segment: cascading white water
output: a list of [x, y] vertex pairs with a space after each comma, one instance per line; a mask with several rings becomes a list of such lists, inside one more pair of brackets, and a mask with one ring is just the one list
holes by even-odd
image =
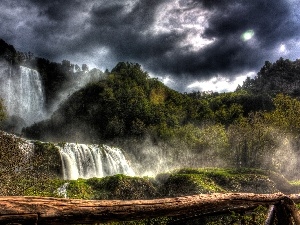
[[44, 95], [42, 83], [40, 75], [37, 71], [20, 65], [20, 71], [13, 71], [9, 66], [9, 70], [1, 71], [0, 95], [4, 100], [9, 116], [15, 115], [23, 119], [27, 125], [31, 125], [35, 122], [42, 120], [45, 116], [44, 103]]
[[134, 176], [135, 174], [132, 169], [129, 165], [120, 149], [112, 147], [105, 145], [91, 145], [70, 143], [66, 143], [63, 147], [59, 147], [62, 161], [63, 173], [63, 178], [66, 180], [75, 180], [79, 178], [84, 178], [86, 179], [94, 177], [102, 177], [117, 174], [123, 174], [127, 175]]
[[43, 119], [44, 115], [44, 96], [40, 74], [35, 70], [20, 66], [21, 72], [21, 80], [20, 78], [21, 84], [20, 83], [21, 91], [21, 95], [20, 93], [21, 100], [21, 104], [22, 108], [21, 111], [21, 115], [24, 115], [26, 123], [28, 121], [29, 124], [31, 124], [35, 121], [38, 121]]

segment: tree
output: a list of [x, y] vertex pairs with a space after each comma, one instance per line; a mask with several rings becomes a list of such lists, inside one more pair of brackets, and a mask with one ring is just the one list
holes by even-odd
[[76, 63], [75, 68], [76, 73], [77, 72], [80, 72], [80, 68]]
[[63, 60], [62, 63], [62, 68], [64, 72], [68, 72], [73, 71], [72, 68], [74, 66], [72, 66], [70, 61], [68, 60]]
[[275, 106], [275, 110], [267, 114], [266, 114], [268, 119], [270, 123], [276, 126], [281, 129], [285, 130], [286, 132], [299, 133], [300, 129], [300, 118], [299, 114], [300, 110], [300, 101], [287, 95], [279, 94], [273, 99], [273, 102]]
[[268, 126], [265, 118], [263, 113], [259, 112], [251, 113], [247, 118], [242, 118], [229, 126], [228, 131], [228, 135], [230, 147], [231, 151], [227, 153], [227, 158], [231, 164], [237, 167], [249, 167], [267, 169], [272, 169], [272, 157], [274, 152], [278, 146], [278, 143], [276, 138], [278, 134], [272, 126]]
[[89, 70], [89, 69], [87, 65], [88, 64], [82, 64], [82, 71], [84, 71], [84, 72]]

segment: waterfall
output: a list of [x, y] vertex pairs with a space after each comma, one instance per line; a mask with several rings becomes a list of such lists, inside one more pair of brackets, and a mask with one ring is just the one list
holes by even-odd
[[1, 71], [0, 76], [1, 83], [0, 84], [0, 96], [3, 98], [9, 115], [12, 116], [12, 115], [17, 116], [23, 119], [27, 125], [31, 125], [35, 122], [42, 120], [45, 116], [44, 103], [44, 95], [41, 78], [39, 72], [35, 70], [22, 66], [20, 66], [20, 70], [14, 71], [10, 68], [10, 66], [8, 70]]
[[133, 176], [135, 175], [132, 169], [129, 165], [124, 156], [121, 150], [117, 148], [104, 145], [91, 145], [70, 143], [66, 143], [63, 147], [59, 147], [62, 161], [63, 173], [63, 178], [66, 180], [75, 180], [79, 178], [84, 178], [86, 179], [94, 177], [101, 177], [118, 174], [123, 174]]

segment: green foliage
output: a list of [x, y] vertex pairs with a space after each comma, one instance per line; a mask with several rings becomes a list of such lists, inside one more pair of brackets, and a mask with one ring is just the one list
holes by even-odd
[[242, 116], [247, 117], [249, 113], [253, 112], [262, 111], [269, 111], [273, 109], [272, 99], [268, 96], [260, 93], [252, 93], [248, 91], [242, 89], [234, 92], [224, 93], [220, 94], [216, 93], [213, 95], [206, 95], [200, 99], [208, 101], [210, 107], [214, 114], [214, 117], [217, 122], [220, 122], [225, 125], [229, 125], [240, 119]]
[[[223, 159], [225, 154], [227, 154], [229, 143], [228, 137], [226, 131], [225, 126], [220, 124], [204, 124], [201, 126], [196, 126], [192, 124], [187, 124], [174, 129], [173, 135], [176, 143], [177, 142], [183, 143], [191, 150], [191, 154], [193, 154], [194, 162], [199, 162], [195, 165], [202, 166], [223, 166], [225, 162]], [[192, 162], [189, 163], [192, 164]]]
[[62, 174], [61, 158], [60, 155], [58, 148], [52, 143], [43, 143], [35, 140], [34, 145], [34, 159], [38, 161], [39, 162], [34, 165], [34, 169], [36, 170], [47, 172], [50, 177], [52, 173], [53, 174], [58, 175]]
[[19, 193], [19, 195], [28, 196], [35, 196], [54, 197], [63, 197], [57, 192], [58, 188], [62, 186], [65, 182], [65, 181], [60, 179], [54, 178], [54, 179], [49, 178], [47, 179], [25, 179], [15, 185], [27, 187], [23, 190], [24, 191]]
[[299, 133], [300, 131], [300, 118], [299, 114], [300, 110], [300, 102], [299, 100], [286, 95], [280, 94], [278, 94], [273, 100], [275, 106], [275, 110], [266, 114], [266, 116], [269, 121], [269, 123], [287, 132], [292, 132]]
[[[35, 192], [37, 186], [45, 184], [46, 185], [49, 180], [58, 179], [60, 175], [61, 160], [56, 148], [51, 144], [35, 143], [37, 144], [36, 148], [33, 148], [33, 144], [13, 135], [2, 132], [0, 132], [0, 193], [3, 195], [23, 195], [26, 193], [36, 194], [41, 192]], [[42, 186], [47, 190], [46, 186]]]
[[146, 177], [143, 178], [139, 177], [131, 177], [119, 174], [114, 176], [105, 177], [101, 179], [97, 178], [92, 178], [87, 180], [87, 184], [91, 186], [94, 191], [93, 195], [93, 199], [124, 199], [122, 200], [131, 199], [149, 199], [153, 198], [158, 197], [158, 194], [153, 179]]
[[74, 94], [62, 105], [58, 111], [53, 114], [51, 120], [42, 122], [34, 125], [24, 130], [26, 137], [44, 139], [51, 137], [58, 139], [64, 137], [70, 141], [70, 138], [82, 137], [84, 141], [93, 141], [98, 142], [102, 139], [108, 139], [132, 136], [141, 137], [154, 131], [158, 133], [157, 138], [170, 137], [173, 128], [182, 124], [186, 121], [187, 114], [183, 103], [188, 99], [188, 97], [170, 89], [155, 79], [150, 79], [147, 73], [142, 70], [140, 64], [124, 63], [119, 63], [107, 77], [107, 79], [88, 84], [87, 86]]
[[[30, 163], [29, 155], [31, 154], [31, 147], [23, 140], [13, 135], [8, 134], [0, 131], [0, 181], [1, 179], [0, 186], [0, 193], [3, 195], [17, 195], [28, 187], [25, 185], [18, 185], [23, 181], [30, 177], [34, 174], [32, 169]], [[27, 184], [31, 186], [33, 184]]]
[[86, 180], [82, 179], [80, 179], [76, 180], [68, 181], [69, 184], [67, 188], [67, 195], [69, 198], [82, 199], [93, 199], [93, 189], [87, 184]]
[[[166, 150], [165, 154], [170, 156], [169, 161], [178, 160], [182, 157], [192, 160], [190, 164], [194, 166], [221, 166], [250, 167], [276, 170], [287, 174], [289, 169], [284, 169], [284, 164], [288, 162], [281, 156], [283, 147], [279, 140], [286, 139], [290, 142], [290, 151], [294, 152], [296, 160], [300, 152], [296, 149], [300, 146], [299, 129], [299, 105], [297, 100], [285, 95], [279, 95], [272, 100], [272, 94], [257, 90], [257, 85], [262, 81], [271, 82], [273, 73], [280, 78], [280, 73], [285, 74], [283, 79], [288, 80], [297, 70], [298, 61], [292, 62], [281, 59], [274, 64], [266, 63], [255, 80], [247, 79], [244, 85], [234, 92], [221, 94], [215, 93], [209, 94], [193, 93], [186, 96], [168, 88], [156, 79], [151, 79], [139, 64], [120, 62], [111, 72], [107, 72], [107, 78], [87, 85], [87, 86], [73, 94], [52, 116], [50, 120], [41, 122], [24, 129], [25, 135], [32, 139], [97, 143], [109, 140], [119, 141], [127, 139], [136, 140], [142, 140], [146, 137], [150, 137], [153, 143], [165, 142], [172, 150]], [[69, 63], [64, 61], [65, 68]], [[193, 153], [193, 157], [189, 157], [189, 153]], [[131, 151], [130, 147], [124, 151]], [[297, 172], [297, 167], [292, 169]]]
[[272, 168], [272, 164], [271, 159], [268, 155], [272, 155], [278, 145], [277, 140], [275, 137], [277, 133], [271, 126], [266, 126], [264, 114], [258, 113], [251, 113], [248, 118], [244, 118], [236, 123], [232, 124], [228, 129], [228, 134], [231, 150], [227, 156], [234, 166], [238, 167], [240, 166], [244, 167], [265, 168]]
[[299, 78], [298, 76], [300, 72], [300, 60], [293, 61], [286, 59], [281, 58], [274, 63], [271, 63], [266, 60], [265, 64], [255, 78], [251, 79], [249, 78], [246, 80], [241, 88], [242, 89], [249, 91], [252, 93], [264, 93], [265, 95], [269, 95], [273, 96], [279, 93], [287, 94], [293, 96], [299, 96], [300, 93]]
[[203, 193], [204, 194], [218, 192], [224, 192], [224, 190], [213, 182], [213, 181], [205, 176], [203, 176], [200, 174], [189, 174], [179, 173], [177, 174], [171, 174], [167, 181], [164, 185], [162, 189], [165, 196], [171, 197], [180, 196]]

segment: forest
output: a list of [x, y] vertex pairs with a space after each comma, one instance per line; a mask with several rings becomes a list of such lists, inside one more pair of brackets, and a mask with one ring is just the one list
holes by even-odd
[[[58, 63], [34, 56], [32, 53], [24, 53], [16, 51], [14, 47], [0, 40], [0, 59], [14, 67], [22, 65], [37, 70], [41, 74], [46, 98], [46, 107], [50, 108], [57, 99], [60, 92], [69, 87], [72, 76], [92, 76], [100, 73], [82, 88], [69, 96], [65, 101], [61, 102], [57, 109], [49, 118], [22, 129], [22, 137], [33, 140], [58, 143], [75, 142], [95, 144], [102, 143], [112, 143], [123, 148], [125, 153], [146, 167], [147, 162], [158, 159], [144, 155], [143, 148], [147, 145], [160, 150], [154, 154], [164, 159], [162, 163], [168, 165], [170, 169], [181, 168], [194, 168], [178, 171], [172, 175], [174, 179], [186, 179], [185, 175], [205, 173], [211, 179], [215, 176], [210, 174], [210, 170], [203, 172], [196, 169], [207, 167], [232, 168], [221, 172], [236, 174], [230, 169], [243, 171], [243, 168], [250, 168], [265, 176], [269, 175], [260, 171], [272, 171], [283, 175], [290, 180], [300, 179], [299, 173], [300, 139], [300, 60], [293, 61], [281, 58], [272, 63], [267, 60], [254, 78], [247, 78], [242, 85], [238, 86], [234, 92], [224, 93], [207, 93], [203, 92], [181, 93], [169, 88], [156, 78], [152, 78], [139, 64], [130, 62], [120, 62], [110, 71], [103, 72], [97, 69], [89, 70], [88, 66], [84, 64], [80, 67], [67, 60]], [[86, 185], [101, 187], [114, 179], [126, 179], [120, 176], [100, 181], [96, 179], [85, 181], [80, 180], [70, 185], [82, 185], [86, 190]], [[6, 106], [1, 99], [0, 104], [0, 120], [3, 131], [10, 116], [6, 111]], [[164, 196], [172, 196], [172, 190], [179, 192], [178, 187], [168, 181], [163, 175], [159, 175], [168, 187], [163, 187]], [[150, 189], [154, 192], [153, 183], [147, 181]], [[49, 180], [60, 185], [63, 181]], [[55, 165], [53, 170], [57, 171], [59, 166]], [[224, 187], [220, 187], [217, 191], [222, 191]], [[31, 191], [30, 184], [26, 191]], [[207, 192], [214, 191], [207, 187]], [[156, 192], [150, 196], [157, 196]], [[191, 193], [181, 190], [186, 194]], [[157, 170], [163, 169], [158, 166]]]
[[[296, 178], [298, 174], [299, 136], [300, 121], [298, 114], [300, 110], [300, 103], [297, 95], [299, 88], [296, 81], [299, 73], [299, 61], [292, 62], [288, 60], [280, 59], [271, 65], [268, 61], [254, 79], [247, 79], [235, 92], [206, 94], [197, 92], [184, 94], [172, 90], [155, 78], [150, 78], [139, 64], [124, 62], [120, 62], [107, 74], [105, 79], [90, 83], [85, 87], [70, 96], [48, 120], [37, 123], [22, 130], [27, 138], [49, 141], [67, 141], [97, 143], [108, 141], [117, 143], [130, 142], [135, 143], [149, 137], [154, 144], [164, 143], [168, 155], [176, 160], [186, 156], [191, 152], [193, 156], [189, 166], [215, 166], [246, 167], [275, 170], [291, 178]], [[129, 145], [125, 151], [130, 151], [133, 145]]]
[[[154, 145], [164, 143], [166, 154], [175, 160], [183, 157], [187, 158], [188, 153], [194, 153], [189, 166], [213, 166], [246, 167], [265, 169], [269, 169], [280, 172], [291, 178], [296, 178], [298, 169], [300, 124], [300, 103], [298, 99], [300, 95], [300, 60], [292, 61], [281, 58], [274, 63], [266, 62], [261, 69], [253, 79], [247, 78], [242, 86], [238, 86], [234, 92], [226, 93], [212, 93], [208, 94], [204, 92], [180, 93], [167, 87], [156, 78], [150, 78], [147, 72], [137, 63], [123, 62], [118, 63], [111, 71], [106, 70], [99, 79], [94, 79], [83, 88], [73, 94], [59, 106], [50, 119], [36, 123], [29, 127], [25, 127], [22, 132], [25, 137], [36, 140], [62, 142], [67, 141], [90, 143], [102, 143], [107, 142], [118, 143], [131, 152], [132, 145], [149, 138]], [[1, 40], [0, 45], [1, 58], [9, 62], [14, 66], [23, 65], [34, 68], [40, 71], [45, 89], [46, 103], [50, 107], [60, 90], [66, 88], [70, 77], [78, 73], [82, 76], [91, 76], [97, 69], [90, 70], [84, 63], [81, 68], [65, 60], [60, 63], [55, 63], [45, 59], [34, 57], [32, 53], [25, 53], [17, 52], [14, 47]], [[2, 102], [0, 113], [1, 120], [5, 120], [5, 107]]]

